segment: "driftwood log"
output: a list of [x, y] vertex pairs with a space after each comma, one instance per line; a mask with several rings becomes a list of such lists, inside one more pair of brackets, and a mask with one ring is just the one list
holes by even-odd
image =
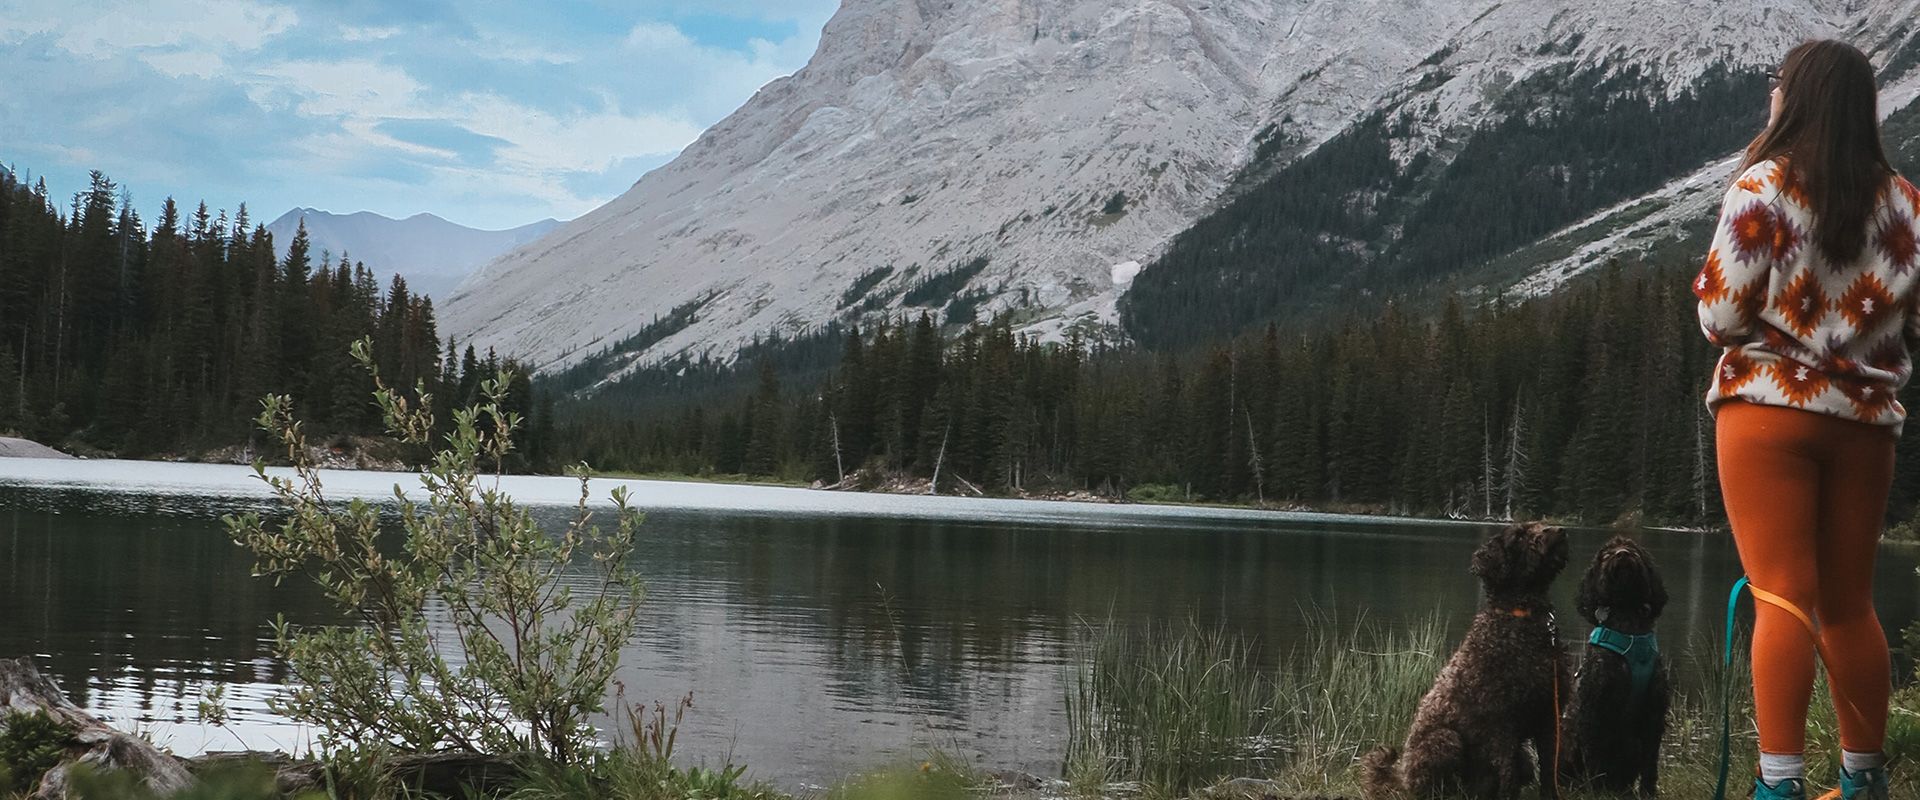
[[46, 773], [37, 789], [30, 797], [36, 800], [65, 800], [70, 770], [77, 764], [85, 764], [100, 770], [123, 770], [137, 775], [146, 786], [162, 794], [185, 789], [191, 782], [191, 776], [180, 761], [144, 740], [118, 731], [71, 703], [51, 680], [42, 675], [28, 659], [0, 659], [0, 711], [9, 714], [43, 712], [71, 732], [63, 761]]
[[[5, 729], [5, 714], [42, 712], [71, 732], [60, 764], [47, 772], [30, 800], [69, 800], [69, 772], [78, 763], [100, 770], [124, 770], [136, 776], [161, 797], [189, 787], [197, 773], [226, 766], [257, 765], [274, 770], [278, 790], [290, 797], [325, 787], [325, 776], [321, 763], [276, 752], [224, 752], [184, 760], [158, 749], [144, 739], [118, 731], [71, 703], [51, 680], [39, 673], [29, 659], [0, 659], [0, 729]], [[390, 783], [423, 795], [449, 797], [488, 796], [508, 790], [524, 774], [514, 758], [481, 754], [443, 752], [394, 755], [379, 762], [383, 777]]]

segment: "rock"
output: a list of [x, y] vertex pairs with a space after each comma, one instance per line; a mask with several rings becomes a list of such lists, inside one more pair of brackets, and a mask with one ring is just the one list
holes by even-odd
[[992, 771], [991, 776], [1000, 791], [1019, 791], [1032, 792], [1046, 787], [1050, 782], [1032, 774], [1016, 770]]
[[0, 436], [0, 457], [27, 458], [73, 459], [73, 456], [26, 439]]
[[137, 775], [144, 784], [158, 793], [167, 794], [186, 788], [191, 782], [191, 776], [181, 761], [139, 738], [117, 731], [68, 701], [53, 682], [39, 673], [29, 659], [0, 659], [0, 709], [8, 713], [30, 713], [42, 711], [72, 732], [65, 759], [45, 774], [39, 787], [30, 797], [36, 800], [65, 800], [70, 769], [76, 764], [86, 764], [97, 769], [124, 770]]

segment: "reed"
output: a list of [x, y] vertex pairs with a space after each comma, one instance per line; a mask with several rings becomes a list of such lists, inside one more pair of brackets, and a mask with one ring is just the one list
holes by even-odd
[[1346, 627], [1329, 617], [1315, 619], [1303, 641], [1281, 662], [1273, 690], [1285, 752], [1274, 779], [1291, 791], [1357, 790], [1351, 769], [1361, 755], [1378, 744], [1399, 742], [1411, 723], [1414, 710], [1451, 651], [1448, 626], [1436, 615], [1399, 630], [1367, 621]]
[[[1269, 665], [1258, 664], [1255, 643], [1194, 624], [1127, 631], [1110, 623], [1087, 627], [1067, 692], [1070, 749], [1064, 772], [1072, 796], [1105, 798], [1130, 792], [1155, 797], [1184, 797], [1233, 777], [1269, 777], [1284, 795], [1358, 797], [1357, 760], [1374, 746], [1401, 742], [1419, 702], [1450, 655], [1455, 641], [1440, 616], [1399, 628], [1368, 622], [1346, 626], [1327, 616], [1313, 616], [1301, 641]], [[1696, 637], [1668, 655], [1675, 684], [1659, 789], [1668, 796], [1709, 797], [1717, 779], [1722, 735], [1722, 681], [1732, 681], [1730, 796], [1742, 796], [1750, 786], [1756, 746], [1745, 638], [1736, 641], [1733, 667], [1722, 667], [1719, 637]], [[1839, 749], [1835, 710], [1822, 680], [1812, 703], [1808, 732], [1809, 774], [1819, 785], [1830, 783]], [[1920, 754], [1920, 684], [1903, 675], [1893, 705], [1887, 749], [1898, 760]]]
[[1128, 630], [1109, 622], [1087, 629], [1080, 658], [1067, 684], [1068, 768], [1071, 783], [1083, 789], [1119, 781], [1134, 781], [1178, 791], [1206, 785], [1226, 775], [1264, 768], [1275, 719], [1270, 683], [1254, 665], [1246, 642], [1218, 628], [1204, 628], [1195, 623]]

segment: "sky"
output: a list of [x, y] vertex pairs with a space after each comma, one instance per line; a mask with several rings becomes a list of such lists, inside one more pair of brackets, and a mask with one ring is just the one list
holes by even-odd
[[70, 198], [97, 168], [124, 188], [149, 220], [165, 197], [232, 210], [243, 202], [259, 224], [299, 206], [343, 213], [367, 210], [398, 218], [426, 211], [475, 228], [500, 229], [547, 218], [572, 219], [617, 196], [650, 169], [662, 165], [769, 81], [804, 66], [838, 0], [551, 0], [513, 3], [434, 0], [0, 0], [0, 163], [46, 182], [55, 198]]

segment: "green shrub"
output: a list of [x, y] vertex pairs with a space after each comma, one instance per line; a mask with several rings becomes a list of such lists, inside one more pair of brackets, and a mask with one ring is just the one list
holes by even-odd
[[1884, 533], [1884, 538], [1889, 541], [1910, 542], [1920, 542], [1920, 513], [1904, 521], [1888, 527]]
[[1134, 502], [1143, 503], [1176, 503], [1185, 501], [1187, 497], [1180, 487], [1166, 484], [1141, 484], [1133, 487], [1126, 492], [1127, 499]]
[[[282, 620], [274, 624], [277, 653], [290, 667], [290, 688], [272, 707], [296, 722], [315, 725], [323, 751], [393, 748], [409, 751], [451, 750], [495, 754], [527, 753], [564, 764], [590, 753], [595, 735], [586, 719], [600, 709], [623, 646], [633, 633], [642, 588], [628, 565], [640, 516], [629, 507], [623, 488], [612, 492], [618, 526], [610, 533], [591, 523], [585, 470], [573, 518], [556, 536], [543, 531], [528, 511], [483, 478], [483, 469], [500, 472], [522, 419], [503, 407], [511, 376], [503, 372], [482, 384], [480, 405], [453, 412], [453, 428], [420, 476], [425, 504], [395, 492], [404, 541], [397, 550], [383, 535], [380, 510], [358, 499], [344, 506], [329, 503], [287, 396], [267, 396], [258, 424], [283, 444], [295, 476], [269, 476], [258, 462], [255, 471], [286, 509], [287, 519], [270, 527], [255, 512], [225, 517], [231, 536], [255, 554], [257, 572], [278, 581], [292, 575], [307, 578], [358, 624], [297, 627]], [[392, 436], [410, 445], [427, 445], [435, 428], [430, 395], [420, 385], [418, 408], [382, 382], [363, 339], [351, 352], [374, 377], [377, 401]], [[562, 579], [570, 567], [591, 573]]]
[[0, 731], [0, 795], [30, 791], [38, 785], [45, 772], [59, 764], [72, 735], [71, 731], [40, 709], [30, 713], [16, 711], [7, 714]]

